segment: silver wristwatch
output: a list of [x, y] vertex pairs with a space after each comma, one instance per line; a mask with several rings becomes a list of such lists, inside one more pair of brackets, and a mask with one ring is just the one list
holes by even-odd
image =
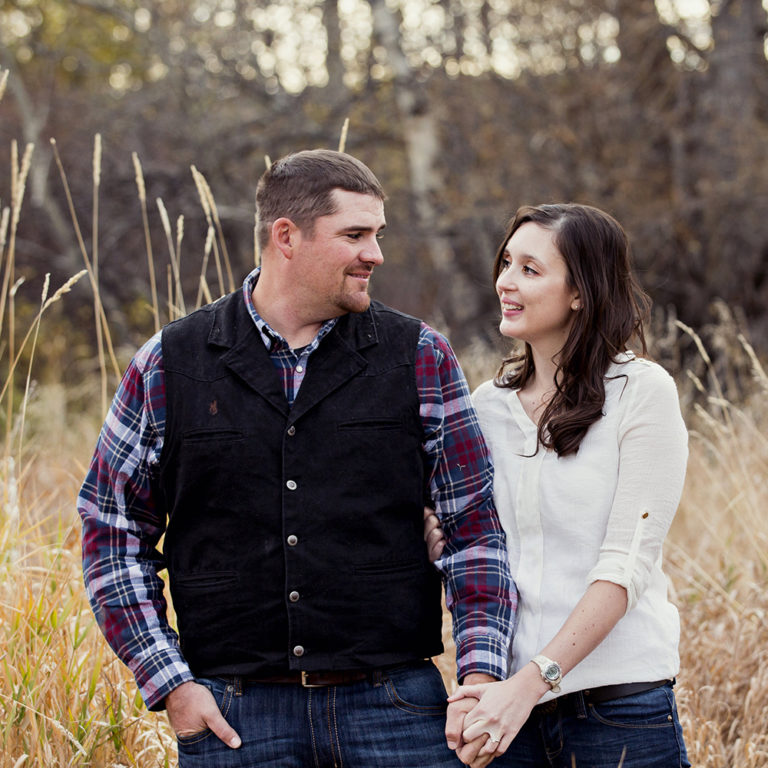
[[537, 655], [532, 660], [540, 669], [542, 679], [549, 684], [553, 692], [560, 692], [560, 683], [562, 679], [562, 671], [560, 665], [556, 662], [542, 655]]

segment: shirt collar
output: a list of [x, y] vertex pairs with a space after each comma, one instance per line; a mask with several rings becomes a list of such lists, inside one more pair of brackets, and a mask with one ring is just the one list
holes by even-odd
[[[244, 301], [250, 317], [254, 322], [267, 349], [271, 351], [281, 346], [288, 349], [288, 344], [282, 336], [273, 329], [269, 325], [258, 313], [253, 303], [252, 294], [262, 267], [256, 267], [245, 277], [242, 288]], [[339, 318], [331, 318], [323, 323], [314, 340], [308, 347], [314, 350], [322, 339], [334, 326]]]

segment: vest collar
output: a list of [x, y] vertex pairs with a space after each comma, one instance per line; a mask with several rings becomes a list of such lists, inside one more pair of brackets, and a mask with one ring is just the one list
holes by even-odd
[[[287, 414], [289, 409], [278, 373], [269, 358], [269, 354], [240, 294], [236, 292], [216, 303], [212, 308], [213, 317], [207, 343], [227, 349], [221, 357], [223, 363], [242, 379], [245, 383], [280, 411]], [[371, 307], [364, 313], [343, 315], [310, 358], [311, 362], [291, 412], [292, 418], [297, 419], [351, 378], [367, 367], [368, 363], [361, 351], [379, 343], [375, 315], [375, 307]]]
[[[212, 305], [213, 318], [208, 339], [209, 344], [226, 348], [238, 347], [244, 340], [251, 341], [253, 333], [261, 339], [260, 333], [248, 311], [240, 291], [235, 292], [219, 300]], [[378, 343], [378, 335], [375, 312], [380, 303], [372, 301], [370, 307], [363, 313], [351, 313], [341, 317], [329, 335], [340, 335], [351, 350], [361, 350]]]

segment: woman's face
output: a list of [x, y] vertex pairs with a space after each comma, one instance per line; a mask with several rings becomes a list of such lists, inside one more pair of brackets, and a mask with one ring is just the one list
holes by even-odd
[[507, 243], [500, 272], [495, 286], [501, 303], [500, 333], [527, 342], [534, 349], [550, 357], [561, 350], [567, 338], [574, 316], [579, 307], [579, 295], [577, 289], [569, 284], [567, 266], [555, 244], [553, 232], [533, 222], [526, 222], [517, 229]]

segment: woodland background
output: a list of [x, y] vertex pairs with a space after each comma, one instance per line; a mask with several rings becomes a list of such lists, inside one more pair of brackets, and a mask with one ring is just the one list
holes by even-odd
[[[254, 263], [253, 194], [267, 158], [309, 147], [345, 147], [372, 167], [389, 193], [385, 261], [373, 281], [376, 297], [427, 319], [450, 336], [472, 386], [492, 374], [502, 349], [489, 266], [508, 217], [520, 204], [569, 200], [595, 204], [615, 214], [630, 232], [639, 277], [653, 298], [652, 352], [675, 376], [689, 433], [690, 456], [685, 491], [664, 551], [671, 597], [681, 612], [681, 670], [676, 691], [691, 763], [700, 768], [768, 768], [768, 265], [768, 0], [290, 0], [0, 0], [0, 768], [144, 768], [175, 764], [175, 741], [165, 718], [146, 711], [130, 674], [103, 641], [84, 592], [75, 499], [120, 370], [156, 325], [237, 284]], [[455, 685], [453, 648], [445, 616], [445, 653], [437, 660], [449, 688]]]
[[[592, 203], [613, 213], [630, 231], [638, 273], [656, 303], [659, 328], [676, 316], [703, 333], [726, 312], [760, 350], [768, 350], [768, 119], [767, 2], [751, 0], [284, 0], [4, 0], [0, 6], [0, 66], [11, 71], [0, 123], [0, 146], [35, 144], [15, 258], [28, 286], [19, 289], [19, 307], [29, 289], [36, 296], [44, 273], [64, 280], [84, 266], [48, 139], [56, 138], [88, 249], [91, 245], [93, 136], [100, 134], [103, 144], [99, 213], [100, 292], [117, 346], [132, 349], [153, 331], [145, 239], [132, 159], [135, 152], [143, 166], [153, 251], [163, 277], [169, 253], [155, 198], [162, 198], [172, 221], [184, 215], [181, 278], [194, 296], [208, 227], [189, 168], [193, 165], [205, 176], [216, 200], [236, 285], [254, 263], [252, 197], [266, 158], [310, 147], [337, 147], [344, 120], [350, 118], [346, 149], [373, 167], [389, 194], [385, 265], [375, 276], [376, 297], [429, 320], [447, 333], [459, 351], [480, 341], [496, 344], [496, 305], [490, 282], [490, 263], [508, 218], [520, 204], [562, 201]], [[75, 341], [92, 332], [88, 302], [63, 308], [39, 353], [50, 358], [57, 375], [83, 376], [89, 372]], [[9, 201], [9, 151], [0, 155], [0, 204]], [[74, 290], [88, 296], [87, 280]]]

